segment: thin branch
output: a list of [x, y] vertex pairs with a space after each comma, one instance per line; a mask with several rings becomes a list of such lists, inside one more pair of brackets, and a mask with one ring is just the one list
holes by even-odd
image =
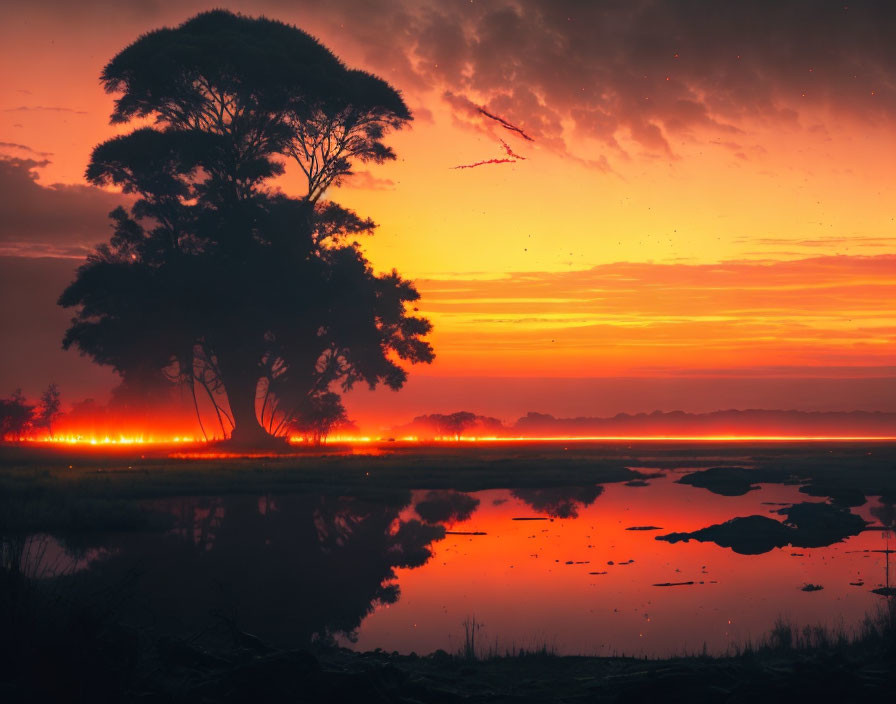
[[190, 386], [193, 403], [199, 425], [204, 437], [205, 441], [208, 442], [208, 437], [204, 427], [199, 409], [198, 404], [195, 388], [195, 374], [191, 381]]

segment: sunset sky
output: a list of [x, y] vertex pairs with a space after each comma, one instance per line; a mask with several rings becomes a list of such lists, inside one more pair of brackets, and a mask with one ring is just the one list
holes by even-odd
[[[416, 117], [411, 127], [389, 139], [400, 158], [386, 166], [367, 168], [327, 196], [376, 220], [380, 229], [363, 244], [375, 268], [414, 278], [423, 297], [418, 308], [434, 323], [435, 364], [413, 370], [405, 392], [354, 392], [347, 398], [351, 415], [369, 423], [461, 408], [512, 419], [532, 409], [567, 416], [678, 409], [771, 408], [896, 410], [896, 5], [889, 2], [696, 2], [519, 0], [204, 2], [181, 0], [42, 2], [7, 0], [0, 29], [0, 324], [0, 396], [19, 386], [32, 396], [54, 379], [67, 399], [104, 396], [116, 381], [110, 372], [58, 347], [69, 314], [53, 304], [86, 251], [109, 236], [106, 215], [122, 197], [87, 185], [83, 175], [93, 146], [122, 129], [108, 125], [112, 102], [97, 78], [105, 62], [142, 33], [216, 7], [288, 21], [315, 35], [349, 65], [375, 72], [400, 89]], [[286, 193], [298, 193], [296, 175], [288, 171], [278, 184]]]

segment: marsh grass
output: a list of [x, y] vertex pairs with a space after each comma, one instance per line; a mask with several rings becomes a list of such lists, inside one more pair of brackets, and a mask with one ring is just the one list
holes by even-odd
[[533, 647], [517, 647], [515, 643], [502, 647], [496, 637], [492, 643], [483, 643], [482, 634], [486, 625], [476, 620], [475, 616], [470, 616], [464, 620], [462, 624], [464, 638], [456, 657], [466, 661], [490, 661], [503, 659], [548, 658], [557, 656], [556, 648], [545, 641], [540, 642]]
[[[51, 579], [35, 579], [27, 574], [50, 574], [53, 563], [42, 565], [51, 553], [37, 542], [24, 548], [4, 548], [0, 577], [0, 676], [0, 692], [26, 693], [29, 701], [129, 701], [157, 691], [165, 702], [195, 679], [229, 686], [234, 661], [246, 668], [283, 657], [283, 653], [258, 642], [247, 649], [245, 642], [209, 652], [181, 637], [168, 639], [148, 630], [128, 627], [120, 619], [120, 604], [128, 598], [134, 574], [94, 592], [72, 587], [72, 574], [59, 574]], [[747, 644], [717, 658], [704, 652], [685, 657], [657, 659], [614, 657], [561, 657], [547, 641], [533, 647], [501, 647], [498, 640], [486, 640], [485, 624], [471, 616], [462, 623], [464, 639], [458, 652], [423, 658], [395, 655], [378, 658], [391, 674], [397, 668], [433, 676], [439, 685], [459, 674], [470, 681], [487, 682], [493, 676], [496, 687], [525, 688], [537, 685], [552, 693], [559, 686], [633, 687], [649, 680], [652, 672], [671, 673], [700, 684], [708, 674], [723, 672], [725, 681], [753, 682], [758, 673], [780, 684], [829, 667], [848, 668], [891, 668], [896, 654], [896, 600], [887, 599], [852, 632], [842, 628], [798, 627], [782, 618], [758, 644]], [[370, 662], [370, 654], [352, 654], [337, 648], [323, 649], [316, 656], [341, 673], [356, 670], [358, 662]], [[272, 670], [260, 669], [254, 695], [262, 698]]]
[[117, 606], [129, 591], [127, 585], [117, 584], [89, 593], [72, 590], [70, 585], [74, 571], [74, 562], [59, 559], [57, 551], [52, 550], [52, 537], [42, 534], [23, 537], [3, 536], [0, 540], [0, 624], [0, 681], [9, 685], [12, 691], [28, 691], [30, 701], [111, 701], [122, 689], [124, 680], [129, 678], [137, 661], [136, 638], [116, 619]]
[[731, 646], [724, 656], [737, 658], [776, 655], [862, 656], [867, 654], [891, 658], [896, 657], [896, 598], [881, 599], [856, 627], [848, 628], [842, 623], [835, 626], [813, 625], [799, 625], [780, 616], [769, 632], [755, 643], [749, 640], [742, 644]]
[[[782, 617], [778, 618], [770, 631], [757, 641], [748, 640], [740, 644], [733, 644], [721, 655], [710, 654], [706, 644], [698, 652], [686, 652], [672, 659], [715, 661], [726, 659], [749, 659], [773, 656], [812, 656], [875, 657], [896, 658], [896, 599], [887, 598], [876, 605], [855, 628], [849, 629], [842, 624], [835, 627], [819, 625], [798, 625]], [[462, 660], [483, 662], [504, 659], [535, 658], [560, 658], [555, 646], [543, 641], [533, 647], [501, 646], [497, 637], [490, 643], [483, 642], [484, 624], [472, 616], [463, 621], [463, 642], [454, 657]], [[631, 659], [623, 653], [613, 653], [612, 658]], [[641, 656], [637, 659], [658, 660]]]

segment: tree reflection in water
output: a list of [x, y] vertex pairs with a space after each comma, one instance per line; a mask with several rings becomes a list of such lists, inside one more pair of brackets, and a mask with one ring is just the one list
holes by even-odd
[[555, 518], [577, 518], [579, 509], [589, 506], [603, 493], [604, 487], [600, 485], [592, 485], [579, 487], [555, 487], [543, 489], [516, 489], [511, 492], [513, 496], [528, 504], [535, 512], [544, 513]]
[[451, 524], [468, 520], [479, 504], [479, 499], [464, 493], [452, 490], [430, 490], [415, 506], [415, 511], [426, 523], [433, 524], [439, 523], [444, 524]]
[[237, 496], [209, 499], [191, 498], [157, 503], [155, 507], [175, 514], [175, 526], [170, 532], [114, 534], [102, 542], [112, 555], [77, 578], [83, 588], [122, 583], [136, 573], [125, 616], [137, 624], [183, 635], [225, 631], [248, 632], [272, 644], [297, 646], [315, 641], [331, 642], [340, 633], [351, 639], [364, 617], [380, 605], [394, 603], [399, 597], [395, 568], [421, 566], [431, 557], [430, 544], [444, 536], [444, 527], [398, 517], [411, 498], [409, 493], [374, 501], [343, 497], [295, 495], [260, 497]]

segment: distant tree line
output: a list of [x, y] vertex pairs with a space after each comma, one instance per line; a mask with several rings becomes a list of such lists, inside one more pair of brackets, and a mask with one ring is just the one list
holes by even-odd
[[0, 440], [16, 442], [37, 434], [43, 434], [52, 437], [54, 423], [61, 414], [61, 399], [59, 390], [56, 384], [51, 383], [41, 395], [39, 402], [30, 404], [20, 389], [16, 389], [9, 397], [0, 399]]
[[689, 413], [682, 411], [657, 411], [636, 414], [620, 413], [610, 417], [591, 417], [559, 418], [549, 414], [530, 412], [515, 421], [506, 423], [502, 420], [465, 411], [443, 414], [437, 413], [418, 416], [408, 424], [394, 427], [391, 432], [397, 436], [415, 435], [421, 439], [476, 437], [529, 437], [649, 435], [716, 435], [815, 435], [844, 436], [853, 435], [896, 436], [896, 413], [870, 411], [814, 412], [793, 410], [733, 409], [701, 413]]
[[467, 411], [460, 411], [448, 414], [442, 414], [438, 413], [418, 416], [409, 424], [393, 429], [393, 433], [400, 435], [414, 434], [422, 439], [447, 438], [458, 440], [462, 437], [469, 436], [480, 436], [505, 435], [509, 429], [499, 419], [480, 415]]

